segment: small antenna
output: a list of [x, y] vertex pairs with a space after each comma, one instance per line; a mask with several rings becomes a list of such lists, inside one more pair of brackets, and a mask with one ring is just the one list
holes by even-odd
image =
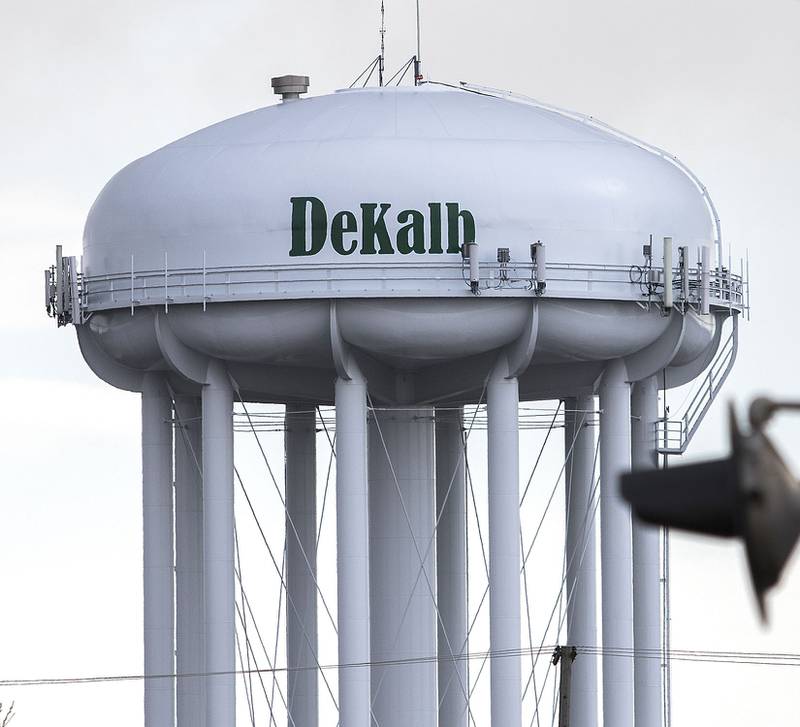
[[381, 39], [379, 61], [379, 86], [383, 88], [384, 82], [385, 50], [385, 36], [386, 32], [385, 19], [385, 14], [384, 1], [382, 0], [381, 3], [381, 24], [380, 33]]
[[420, 36], [420, 5], [419, 0], [416, 0], [416, 26], [417, 50], [414, 62], [414, 82], [416, 86], [423, 80], [422, 69], [421, 43]]

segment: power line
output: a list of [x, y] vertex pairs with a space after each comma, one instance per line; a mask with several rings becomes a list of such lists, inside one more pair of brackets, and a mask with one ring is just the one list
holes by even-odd
[[[276, 667], [177, 674], [173, 673], [149, 675], [137, 674], [55, 678], [17, 679], [0, 679], [0, 687], [43, 686], [142, 681], [154, 679], [191, 678], [249, 674], [286, 673], [294, 671], [325, 670], [379, 666], [399, 666], [411, 664], [481, 659], [496, 659], [526, 656], [532, 653], [552, 653], [556, 645], [544, 645], [535, 649], [526, 648], [497, 651], [476, 651], [453, 656], [431, 656], [302, 667]], [[670, 651], [668, 655], [672, 660], [685, 662], [767, 666], [800, 667], [800, 653], [725, 651], [676, 649]], [[665, 656], [661, 650], [594, 647], [590, 646], [577, 646], [577, 655], [597, 656], [606, 655], [628, 658], [638, 657], [660, 659]]]

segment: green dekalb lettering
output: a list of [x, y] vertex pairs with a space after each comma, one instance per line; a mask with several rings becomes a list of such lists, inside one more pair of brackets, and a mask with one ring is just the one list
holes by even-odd
[[[325, 205], [318, 197], [291, 197], [291, 247], [288, 255], [293, 257], [317, 255], [329, 241], [332, 249], [339, 255], [351, 255], [357, 251], [360, 255], [425, 254], [459, 254], [463, 245], [475, 242], [475, 221], [471, 211], [461, 208], [458, 202], [433, 202], [427, 204], [427, 213], [412, 209], [406, 209], [394, 214], [390, 203], [361, 203], [358, 213], [346, 210], [338, 211], [329, 218]], [[444, 246], [442, 230], [443, 217], [446, 217], [446, 250]]]

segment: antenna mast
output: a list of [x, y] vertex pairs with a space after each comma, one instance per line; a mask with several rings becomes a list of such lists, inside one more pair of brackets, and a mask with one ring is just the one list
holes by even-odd
[[384, 84], [385, 49], [385, 35], [386, 31], [385, 22], [385, 15], [384, 0], [381, 1], [381, 24], [380, 33], [381, 39], [379, 61], [379, 85], [381, 88]]
[[422, 73], [421, 43], [420, 38], [420, 5], [419, 0], [416, 0], [416, 27], [417, 49], [414, 64], [414, 81], [415, 85], [419, 85], [423, 78]]

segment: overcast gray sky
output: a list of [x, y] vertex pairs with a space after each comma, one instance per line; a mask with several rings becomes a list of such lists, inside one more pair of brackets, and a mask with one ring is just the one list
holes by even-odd
[[[107, 179], [127, 162], [202, 126], [271, 102], [268, 77], [285, 73], [308, 73], [315, 93], [348, 85], [377, 52], [378, 1], [212, 2], [1, 0], [0, 52], [0, 248], [7, 270], [0, 295], [0, 532], [0, 678], [141, 671], [141, 570], [138, 400], [135, 396], [109, 389], [83, 366], [72, 330], [58, 330], [44, 317], [41, 278], [57, 243], [78, 254], [86, 212]], [[800, 1], [663, 0], [423, 2], [423, 55], [427, 75], [437, 80], [465, 80], [508, 88], [600, 118], [677, 154], [701, 177], [713, 194], [735, 257], [750, 249], [754, 320], [743, 328], [739, 360], [725, 390], [739, 404], [762, 392], [796, 397], [799, 342], [792, 311], [796, 264], [800, 267], [797, 228], [800, 107]], [[772, 627], [759, 627], [739, 547], [676, 535], [673, 542], [673, 645], [677, 648], [800, 652], [800, 567], [794, 562], [771, 601]], [[797, 672], [791, 668], [675, 663], [673, 674], [674, 724], [789, 724], [795, 721]], [[0, 690], [0, 701], [17, 700], [15, 727], [141, 725], [140, 684]], [[413, 0], [387, 0], [388, 68], [396, 68], [414, 52]], [[724, 405], [717, 403], [692, 449], [691, 458], [723, 453], [726, 447]], [[788, 417], [773, 427], [797, 469], [799, 426]]]

